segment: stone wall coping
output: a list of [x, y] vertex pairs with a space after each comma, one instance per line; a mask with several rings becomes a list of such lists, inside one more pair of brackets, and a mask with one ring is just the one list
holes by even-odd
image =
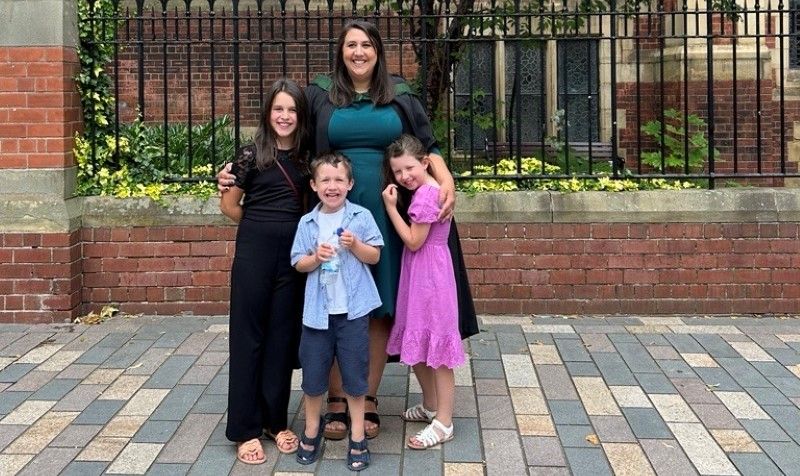
[[461, 194], [457, 202], [456, 220], [464, 222], [517, 223], [521, 222], [586, 223], [627, 223], [712, 222], [719, 223], [800, 221], [800, 189], [766, 188], [737, 188], [714, 190], [687, 190], [673, 191], [667, 190], [624, 192], [581, 192], [573, 193], [551, 192], [511, 192], [479, 194], [471, 197]]
[[[735, 188], [737, 189], [621, 192], [584, 192], [572, 193], [550, 192], [505, 192], [483, 193], [472, 196], [458, 193], [456, 217], [459, 222], [480, 223], [603, 223], [720, 222], [800, 222], [800, 189], [764, 188]], [[192, 224], [221, 225], [233, 223], [219, 212], [217, 196], [204, 201], [190, 197], [168, 198], [160, 204], [148, 199], [119, 199], [108, 197], [82, 197], [83, 227], [132, 225], [136, 226]]]
[[40, 46], [62, 46], [76, 48], [78, 44], [77, 13], [77, 0], [5, 0], [0, 2], [0, 19], [2, 19], [2, 28], [0, 28], [0, 46], [17, 46], [21, 47]]
[[[800, 222], [800, 189], [768, 188], [735, 188], [716, 190], [648, 191], [626, 192], [490, 192], [474, 195], [458, 194], [456, 220], [466, 223], [707, 223]], [[75, 197], [67, 200], [29, 195], [0, 195], [0, 232], [56, 232], [73, 231], [80, 227], [173, 226], [209, 225], [214, 226], [234, 224], [219, 212], [219, 198], [166, 197], [159, 202], [147, 198]]]
[[73, 196], [77, 181], [77, 167], [67, 168], [17, 169], [0, 169], [0, 200], [10, 195], [22, 197], [27, 196], [53, 196], [52, 198], [60, 199]]
[[234, 223], [219, 211], [219, 197], [214, 197], [206, 199], [184, 196], [165, 197], [162, 201], [157, 202], [149, 198], [131, 198], [123, 199], [112, 197], [98, 197], [81, 197], [83, 214], [82, 219], [84, 227], [157, 226], [182, 225], [230, 225]]

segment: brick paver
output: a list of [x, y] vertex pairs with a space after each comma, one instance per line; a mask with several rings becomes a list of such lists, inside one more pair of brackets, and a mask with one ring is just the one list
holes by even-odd
[[[686, 316], [594, 317], [482, 316], [482, 332], [464, 343], [471, 362], [456, 372], [456, 439], [441, 448], [422, 452], [405, 449], [404, 440], [424, 425], [403, 422], [398, 414], [421, 399], [418, 383], [403, 365], [389, 364], [379, 392], [383, 425], [380, 437], [370, 442], [373, 458], [372, 474], [422, 474], [455, 476], [489, 474], [718, 474], [735, 475], [800, 474], [800, 318], [715, 318]], [[225, 317], [116, 317], [99, 325], [24, 326], [0, 325], [0, 474], [137, 474], [348, 473], [343, 462], [346, 442], [327, 442], [322, 460], [311, 468], [298, 465], [292, 456], [280, 455], [266, 439], [267, 464], [253, 469], [235, 461], [235, 446], [224, 438], [227, 400], [227, 326]], [[290, 418], [296, 432], [304, 425], [298, 374], [294, 378]]]

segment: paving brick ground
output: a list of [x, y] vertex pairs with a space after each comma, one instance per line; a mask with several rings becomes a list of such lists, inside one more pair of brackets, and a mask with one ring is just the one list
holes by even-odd
[[[366, 474], [392, 475], [609, 474], [800, 475], [800, 318], [588, 317], [584, 318], [483, 316], [481, 333], [464, 343], [471, 356], [470, 363], [457, 371], [456, 439], [441, 448], [422, 452], [405, 449], [404, 440], [423, 426], [401, 422], [400, 411], [420, 400], [419, 386], [404, 366], [390, 364], [379, 393], [383, 425], [381, 435], [370, 443], [374, 461]], [[301, 466], [266, 442], [267, 464], [255, 468], [236, 462], [234, 446], [225, 439], [228, 333], [225, 317], [117, 317], [98, 325], [0, 325], [0, 474], [157, 474], [344, 473], [345, 442], [326, 442], [323, 460], [311, 468]], [[297, 374], [291, 404], [293, 427], [298, 432], [304, 423]]]

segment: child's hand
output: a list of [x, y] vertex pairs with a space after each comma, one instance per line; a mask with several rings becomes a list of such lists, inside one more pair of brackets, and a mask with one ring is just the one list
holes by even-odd
[[396, 207], [398, 198], [397, 185], [391, 184], [386, 187], [382, 193], [384, 203], [387, 208], [392, 208]]
[[316, 253], [316, 258], [320, 263], [329, 261], [336, 253], [335, 248], [329, 243], [323, 243], [318, 246]]
[[341, 247], [350, 250], [357, 241], [357, 237], [349, 230], [344, 230], [339, 237], [339, 242]]
[[226, 163], [224, 167], [218, 172], [217, 177], [217, 184], [218, 190], [221, 194], [226, 192], [235, 184], [235, 180], [236, 176], [231, 173], [232, 167], [232, 163]]

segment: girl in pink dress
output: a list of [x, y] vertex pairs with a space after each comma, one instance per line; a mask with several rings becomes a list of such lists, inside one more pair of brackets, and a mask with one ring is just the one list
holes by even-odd
[[[400, 361], [412, 366], [423, 392], [423, 402], [406, 410], [403, 415], [404, 421], [429, 421], [429, 425], [408, 440], [408, 447], [414, 449], [426, 449], [453, 439], [452, 421], [455, 385], [453, 368], [464, 363], [465, 358], [458, 326], [458, 312], [455, 283], [451, 259], [447, 243], [451, 221], [437, 222], [439, 185], [428, 171], [429, 162], [423, 144], [413, 136], [403, 135], [387, 148], [384, 161], [384, 171], [389, 183], [382, 194], [389, 218], [405, 245], [403, 250], [395, 320], [387, 346], [387, 354], [400, 355]], [[398, 196], [402, 195], [398, 185], [413, 194], [408, 208], [409, 226], [398, 211]]]

